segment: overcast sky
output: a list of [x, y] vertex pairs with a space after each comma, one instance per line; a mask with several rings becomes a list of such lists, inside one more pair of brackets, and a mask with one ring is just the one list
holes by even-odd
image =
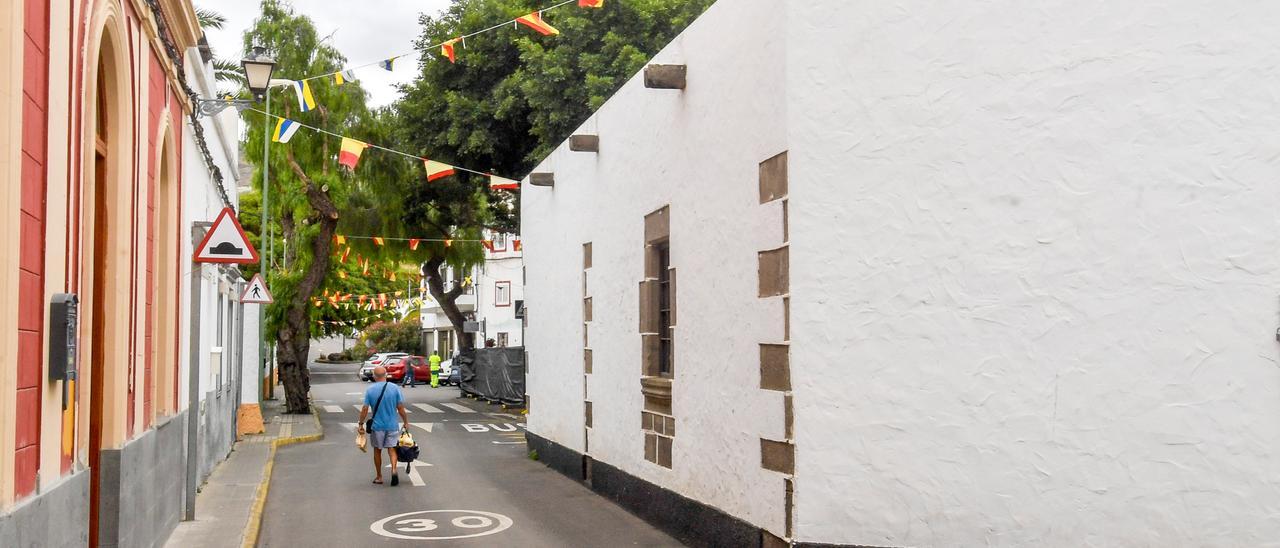
[[[419, 33], [418, 14], [423, 13], [435, 15], [450, 4], [450, 0], [293, 0], [295, 12], [307, 15], [313, 20], [321, 37], [333, 33], [332, 43], [353, 65], [368, 63], [413, 50], [413, 41]], [[218, 57], [237, 60], [242, 58], [244, 32], [258, 16], [260, 0], [194, 0], [198, 7], [215, 10], [228, 18], [224, 30], [211, 30], [206, 33]], [[397, 60], [394, 73], [374, 67], [358, 70], [355, 75], [370, 95], [370, 106], [384, 106], [397, 98], [393, 84], [410, 81], [417, 72], [417, 56]], [[274, 77], [293, 78], [305, 75], [278, 74]]]

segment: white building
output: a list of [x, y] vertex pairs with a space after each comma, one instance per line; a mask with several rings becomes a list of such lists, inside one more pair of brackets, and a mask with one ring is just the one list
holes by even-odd
[[[179, 402], [184, 407], [188, 406], [191, 357], [197, 357], [200, 365], [199, 378], [200, 477], [204, 478], [226, 456], [239, 433], [257, 433], [263, 431], [257, 382], [259, 337], [259, 304], [243, 305], [238, 302], [246, 284], [239, 270], [233, 266], [197, 264], [194, 272], [183, 272], [180, 295], [182, 306], [178, 326], [191, 335], [182, 339], [180, 347]], [[228, 202], [238, 208], [238, 192], [249, 184], [252, 171], [242, 168], [239, 155], [240, 121], [235, 108], [228, 108], [217, 115], [199, 117], [209, 151], [222, 178], [220, 190], [195, 140], [190, 121], [183, 135], [183, 226], [191, 227], [193, 222], [213, 222]], [[194, 47], [184, 56], [188, 82], [202, 98], [218, 96], [211, 65], [205, 64], [199, 50]], [[188, 238], [181, 238], [180, 257], [193, 257], [195, 243], [188, 227]], [[191, 299], [192, 282], [198, 277], [200, 290], [198, 302]], [[198, 344], [197, 352], [190, 351], [193, 340]]]
[[[556, 148], [522, 187], [522, 231], [527, 247], [529, 443], [542, 459], [696, 545], [848, 544], [897, 546], [1260, 545], [1280, 537], [1280, 395], [1279, 304], [1280, 102], [1277, 98], [1280, 6], [1252, 3], [893, 2], [720, 0], [652, 61], [688, 67], [683, 89], [650, 89], [638, 74], [578, 130], [600, 139], [595, 152]], [[652, 68], [655, 87], [678, 82], [676, 69]]]
[[[522, 310], [524, 295], [522, 251], [518, 248], [520, 240], [518, 235], [485, 232], [485, 238], [492, 242], [492, 250], [486, 250], [486, 260], [471, 269], [458, 280], [452, 271], [447, 272], [445, 282], [446, 290], [456, 283], [469, 283], [465, 291], [455, 302], [460, 310], [468, 319], [481, 322], [481, 331], [476, 334], [476, 347], [483, 347], [486, 340], [493, 340], [496, 347], [521, 346], [523, 342], [522, 320], [517, 313]], [[427, 292], [423, 292], [421, 315], [423, 338], [423, 352], [428, 355], [437, 349], [444, 358], [452, 356], [459, 348], [457, 335], [452, 324], [437, 301]]]

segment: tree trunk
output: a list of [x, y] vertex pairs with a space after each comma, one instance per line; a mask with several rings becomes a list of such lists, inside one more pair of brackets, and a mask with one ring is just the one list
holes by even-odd
[[456, 299], [464, 292], [465, 288], [462, 283], [456, 283], [454, 287], [447, 291], [444, 290], [444, 280], [441, 271], [445, 258], [441, 256], [432, 258], [428, 260], [425, 267], [428, 287], [431, 294], [439, 303], [446, 316], [450, 321], [458, 335], [459, 350], [474, 349], [474, 334], [464, 332], [465, 318], [456, 304]]
[[312, 254], [296, 290], [284, 305], [283, 320], [277, 334], [277, 355], [282, 383], [285, 389], [287, 413], [309, 413], [309, 372], [307, 368], [310, 340], [310, 300], [323, 281], [330, 267], [332, 244], [339, 216], [339, 212], [327, 195], [305, 173], [297, 163], [291, 152], [286, 149], [287, 160], [291, 168], [302, 182], [309, 204], [316, 213], [318, 233], [310, 243]]

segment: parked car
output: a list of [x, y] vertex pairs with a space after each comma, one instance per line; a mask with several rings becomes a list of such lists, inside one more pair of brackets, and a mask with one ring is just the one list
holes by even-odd
[[373, 380], [373, 369], [379, 366], [385, 366], [387, 361], [391, 358], [401, 358], [409, 355], [404, 353], [388, 352], [390, 353], [378, 353], [371, 356], [363, 363], [358, 372], [358, 379], [369, 383]]
[[453, 368], [448, 376], [443, 380], [443, 384], [456, 386], [460, 386], [460, 368]]
[[412, 366], [414, 369], [414, 384], [430, 383], [430, 369], [428, 361], [423, 356], [417, 356], [405, 355], [407, 356], [396, 358], [390, 358], [387, 365], [388, 379], [393, 382], [403, 382], [406, 367]]

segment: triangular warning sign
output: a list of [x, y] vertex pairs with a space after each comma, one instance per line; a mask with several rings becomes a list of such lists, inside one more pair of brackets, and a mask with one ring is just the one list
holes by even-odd
[[207, 263], [227, 263], [254, 264], [259, 262], [259, 255], [247, 238], [232, 209], [228, 207], [223, 209], [216, 218], [211, 228], [195, 250], [193, 261]]
[[268, 304], [273, 302], [273, 298], [262, 278], [259, 272], [252, 279], [240, 299], [240, 302], [246, 304]]

